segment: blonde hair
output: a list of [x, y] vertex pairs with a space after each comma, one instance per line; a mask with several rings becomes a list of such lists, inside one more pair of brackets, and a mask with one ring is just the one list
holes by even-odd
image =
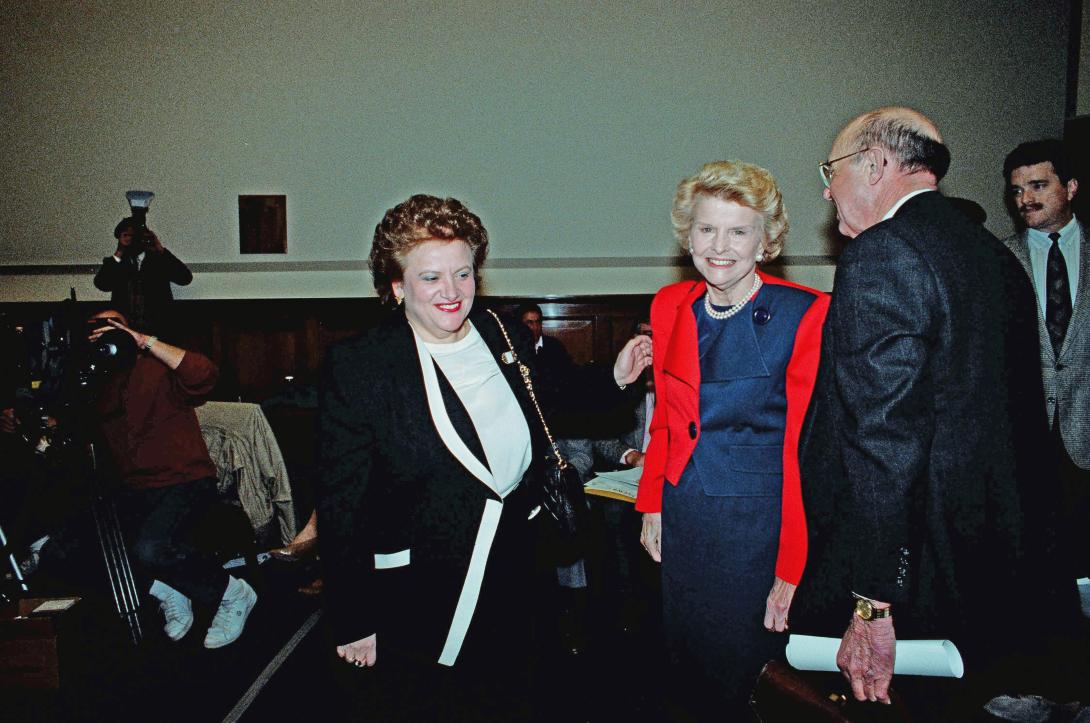
[[764, 168], [738, 160], [708, 162], [696, 174], [681, 181], [675, 194], [672, 215], [672, 223], [676, 240], [685, 250], [689, 248], [694, 206], [698, 196], [702, 195], [736, 203], [754, 210], [762, 216], [765, 235], [761, 248], [763, 252], [763, 262], [768, 262], [778, 257], [783, 248], [789, 225], [780, 190], [772, 174]]

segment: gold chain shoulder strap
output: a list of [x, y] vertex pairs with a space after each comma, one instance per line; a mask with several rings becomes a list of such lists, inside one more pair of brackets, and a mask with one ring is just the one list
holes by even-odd
[[561, 469], [567, 468], [567, 464], [560, 452], [556, 443], [549, 429], [539, 405], [530, 377], [530, 370], [518, 357], [505, 327], [497, 314], [492, 309], [486, 309], [496, 322], [508, 346], [513, 362], [517, 363], [521, 376], [555, 456]]

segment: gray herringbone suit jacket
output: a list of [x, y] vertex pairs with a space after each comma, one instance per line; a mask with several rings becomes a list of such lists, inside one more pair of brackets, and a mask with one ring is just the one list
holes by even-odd
[[[1044, 310], [1038, 305], [1038, 321], [1042, 372], [1048, 417], [1051, 424], [1058, 414], [1060, 430], [1067, 452], [1076, 465], [1083, 469], [1090, 469], [1090, 227], [1080, 221], [1081, 234], [1079, 279], [1072, 315], [1058, 359], [1053, 349], [1044, 323]], [[1027, 232], [1023, 231], [1004, 239], [1004, 243], [1016, 256], [1032, 280], [1032, 269], [1027, 242]]]

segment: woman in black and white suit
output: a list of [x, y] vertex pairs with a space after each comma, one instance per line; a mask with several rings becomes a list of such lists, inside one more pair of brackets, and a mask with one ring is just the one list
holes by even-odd
[[[372, 677], [391, 671], [391, 685], [378, 685], [384, 712], [404, 718], [519, 719], [527, 698], [522, 688], [529, 653], [530, 584], [534, 566], [534, 496], [530, 481], [549, 447], [497, 317], [473, 305], [481, 268], [487, 255], [488, 235], [479, 218], [457, 200], [418, 195], [388, 211], [376, 229], [369, 263], [379, 297], [398, 306], [380, 326], [331, 350], [324, 373], [320, 404], [320, 462], [318, 512], [328, 618], [340, 657]], [[609, 382], [604, 373], [591, 397], [622, 403], [621, 387], [635, 380], [650, 361], [650, 339], [637, 336], [621, 351]], [[520, 360], [532, 367], [533, 351], [529, 332], [515, 320], [502, 322]]]

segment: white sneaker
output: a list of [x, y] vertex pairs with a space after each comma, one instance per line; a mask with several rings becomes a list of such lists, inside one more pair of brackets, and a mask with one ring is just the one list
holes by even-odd
[[171, 640], [177, 641], [184, 637], [193, 624], [194, 617], [190, 599], [180, 592], [156, 579], [150, 588], [150, 594], [161, 602], [160, 606], [166, 622], [164, 630]]
[[243, 630], [245, 623], [257, 600], [257, 594], [247, 582], [231, 577], [228, 586], [204, 641], [204, 647], [211, 649], [226, 646], [239, 638]]

